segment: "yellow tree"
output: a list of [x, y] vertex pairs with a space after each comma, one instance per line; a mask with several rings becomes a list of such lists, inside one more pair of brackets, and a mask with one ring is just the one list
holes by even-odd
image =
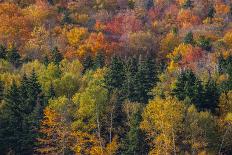
[[161, 99], [162, 98], [157, 98], [153, 100], [146, 106], [144, 111], [142, 115], [143, 119], [141, 123], [141, 129], [145, 131], [147, 135], [151, 140], [150, 146], [151, 146], [150, 154], [176, 154], [177, 152], [177, 148], [176, 143], [178, 139], [177, 132], [181, 131], [183, 118], [184, 116], [184, 107], [183, 103], [180, 102], [173, 98]]

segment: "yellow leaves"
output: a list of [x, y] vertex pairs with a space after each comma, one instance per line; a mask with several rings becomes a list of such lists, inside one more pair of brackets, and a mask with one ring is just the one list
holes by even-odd
[[174, 135], [181, 129], [181, 124], [183, 120], [183, 113], [184, 107], [183, 103], [180, 102], [175, 99], [171, 98], [164, 99], [158, 98], [157, 98], [153, 100], [149, 102], [149, 103], [146, 107], [142, 115], [143, 119], [140, 126], [142, 130], [144, 130], [148, 135], [148, 137], [152, 139], [151, 145], [153, 149], [152, 152], [162, 152], [170, 153], [172, 152], [173, 144], [171, 144], [173, 138], [175, 139]]
[[179, 40], [178, 36], [173, 33], [168, 33], [161, 41], [161, 50], [166, 53], [167, 53], [171, 51], [177, 46], [178, 46], [179, 42]]
[[75, 47], [78, 47], [80, 44], [82, 42], [87, 38], [89, 34], [87, 29], [85, 28], [79, 27], [81, 28], [76, 27], [72, 29], [68, 32], [67, 33], [66, 35], [68, 40], [70, 44], [71, 45]]
[[222, 93], [219, 99], [219, 108], [221, 115], [226, 116], [227, 114], [232, 112], [232, 91], [227, 92], [229, 93]]
[[232, 31], [230, 31], [226, 33], [223, 38], [224, 42], [230, 47], [232, 47]]

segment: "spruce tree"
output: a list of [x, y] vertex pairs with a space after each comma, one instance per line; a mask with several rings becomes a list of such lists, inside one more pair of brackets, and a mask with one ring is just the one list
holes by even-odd
[[136, 94], [135, 89], [136, 85], [135, 80], [136, 74], [138, 70], [138, 68], [137, 59], [134, 57], [130, 57], [127, 62], [126, 66], [125, 67], [125, 81], [122, 89], [123, 89], [124, 92], [126, 96], [126, 98], [133, 102], [134, 101], [136, 101]]
[[94, 64], [94, 68], [96, 69], [99, 68], [103, 68], [105, 64], [105, 57], [103, 53], [99, 52], [100, 53], [97, 53]]
[[6, 59], [7, 53], [5, 46], [1, 45], [0, 46], [0, 59]]
[[220, 96], [217, 86], [216, 82], [211, 79], [206, 83], [206, 84], [204, 88], [204, 102], [202, 104], [202, 109], [210, 110], [211, 112], [215, 112], [218, 107], [219, 96]]
[[123, 140], [122, 145], [122, 154], [125, 155], [137, 155], [146, 154], [148, 151], [148, 147], [145, 141], [145, 136], [141, 130], [140, 127], [141, 117], [141, 113], [139, 112], [135, 112], [137, 113], [134, 113], [131, 119], [130, 123], [130, 127], [129, 131], [126, 135], [126, 138]]
[[62, 61], [63, 57], [59, 50], [58, 51], [58, 47], [54, 47], [55, 48], [51, 51], [51, 55], [52, 63], [53, 61], [56, 65], [60, 65], [58, 64]]
[[48, 99], [52, 98], [53, 99], [56, 95], [55, 94], [55, 90], [52, 82], [51, 82], [48, 95]]
[[83, 73], [84, 73], [88, 70], [92, 69], [94, 65], [93, 59], [92, 59], [91, 55], [89, 55], [85, 57], [83, 61], [83, 66], [84, 68]]
[[187, 70], [185, 71], [184, 71], [179, 75], [175, 84], [175, 86], [173, 90], [172, 89], [172, 94], [175, 96], [180, 100], [182, 100], [189, 99], [191, 103], [197, 104], [195, 105], [200, 109], [202, 108], [203, 94], [203, 87], [200, 80], [199, 80], [191, 70]]
[[49, 59], [47, 55], [46, 55], [43, 60], [43, 64], [46, 66], [48, 66], [49, 62]]
[[206, 38], [205, 36], [200, 36], [199, 40], [198, 41], [198, 46], [200, 46], [203, 50], [210, 51], [211, 51], [212, 47], [212, 44], [210, 38]]
[[210, 6], [207, 14], [207, 17], [212, 18], [213, 18], [216, 12], [215, 8], [213, 7], [215, 6]]
[[150, 57], [147, 57], [144, 61], [140, 56], [139, 60], [138, 71], [135, 78], [136, 84], [135, 89], [136, 87], [136, 97], [137, 97], [136, 101], [142, 103], [147, 103], [148, 101], [152, 96], [150, 93], [151, 90], [155, 85], [157, 81], [156, 68], [154, 60]]
[[21, 58], [20, 54], [19, 54], [17, 49], [14, 47], [13, 47], [9, 49], [7, 53], [7, 60], [11, 63], [16, 67], [20, 67], [19, 66], [21, 62], [20, 58], [21, 60]]
[[4, 95], [4, 82], [0, 80], [0, 104], [3, 99]]
[[184, 4], [181, 6], [185, 9], [193, 8], [193, 5], [191, 0], [185, 0]]
[[119, 91], [122, 87], [125, 80], [125, 77], [124, 64], [120, 57], [114, 56], [112, 59], [111, 63], [109, 67], [109, 69], [105, 76], [105, 82], [106, 86], [110, 92], [111, 91], [114, 89], [118, 89]]
[[190, 30], [190, 32], [188, 32], [184, 38], [184, 42], [185, 44], [189, 44], [194, 45], [194, 41], [193, 34]]

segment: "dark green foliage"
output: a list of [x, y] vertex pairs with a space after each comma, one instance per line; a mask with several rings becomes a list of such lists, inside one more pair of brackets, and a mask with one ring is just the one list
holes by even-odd
[[48, 98], [52, 98], [53, 99], [56, 95], [55, 94], [55, 90], [52, 82], [51, 82], [48, 95]]
[[211, 5], [208, 11], [207, 16], [207, 17], [212, 18], [213, 18], [216, 12], [215, 8], [212, 6]]
[[0, 80], [0, 103], [3, 98], [4, 96], [4, 82]]
[[227, 59], [225, 59], [222, 57], [220, 57], [218, 61], [219, 61], [219, 73], [224, 74], [230, 75], [229, 76], [229, 77], [227, 81], [223, 81], [220, 86], [220, 91], [223, 92], [227, 92], [232, 89], [232, 56], [228, 57]]
[[94, 64], [94, 68], [96, 69], [99, 68], [103, 68], [105, 64], [105, 57], [103, 53], [99, 52], [100, 53], [97, 53]]
[[205, 36], [200, 36], [200, 37], [198, 41], [198, 46], [202, 48], [202, 49], [207, 51], [211, 51], [212, 47], [212, 44], [210, 38], [206, 38]]
[[199, 80], [191, 70], [185, 70], [187, 71], [183, 71], [178, 77], [176, 82], [175, 87], [172, 91], [172, 94], [175, 96], [180, 100], [182, 100], [189, 99], [191, 103], [194, 103], [197, 107], [197, 108], [201, 109], [202, 107], [203, 91], [203, 87], [200, 80]]
[[154, 4], [153, 0], [147, 0], [146, 7], [147, 11], [148, 10], [154, 7]]
[[9, 49], [7, 53], [7, 60], [11, 63], [16, 67], [20, 67], [19, 66], [21, 63], [21, 59], [20, 61], [21, 57], [20, 54], [19, 54], [17, 49], [14, 47], [13, 47]]
[[136, 84], [136, 91], [135, 89], [136, 97], [137, 97], [136, 101], [142, 103], [147, 103], [149, 99], [153, 98], [152, 97], [150, 93], [151, 90], [155, 85], [157, 81], [156, 68], [154, 60], [150, 57], [149, 57], [144, 60], [140, 57], [138, 68], [138, 73], [137, 71], [135, 80]]
[[105, 78], [105, 82], [106, 86], [110, 92], [111, 91], [114, 89], [118, 89], [119, 91], [122, 87], [125, 80], [125, 77], [124, 64], [120, 57], [114, 56], [112, 59], [112, 61], [109, 67], [109, 71], [106, 73]]
[[182, 8], [186, 9], [191, 8], [193, 8], [193, 5], [191, 0], [186, 0], [184, 4], [183, 3]]
[[183, 42], [186, 44], [189, 44], [194, 45], [194, 41], [193, 34], [190, 30], [190, 32], [188, 32], [184, 38]]
[[136, 74], [138, 70], [138, 66], [137, 62], [138, 63], [136, 58], [134, 57], [131, 58], [130, 57], [127, 63], [125, 68], [125, 72], [126, 80], [123, 86], [123, 91], [125, 92], [126, 96], [126, 98], [130, 100], [131, 101], [136, 101], [137, 97], [136, 96], [135, 90], [136, 85], [135, 80]]
[[215, 112], [216, 108], [218, 108], [218, 103], [219, 97], [220, 95], [215, 81], [211, 80], [209, 80], [206, 84], [204, 88], [204, 97], [203, 95], [204, 100], [202, 105], [202, 109], [206, 109], [211, 111], [214, 112]]
[[4, 146], [11, 149], [13, 152], [27, 155], [32, 154], [36, 145], [36, 138], [38, 138], [38, 131], [40, 123], [39, 123], [43, 116], [43, 107], [45, 106], [45, 102], [41, 88], [36, 75], [33, 70], [31, 76], [27, 77], [24, 75], [22, 80], [20, 86], [16, 86], [15, 81], [6, 94], [5, 99], [6, 104], [5, 106], [4, 113], [8, 113], [2, 121], [6, 124], [4, 130], [0, 130], [0, 139], [4, 139]]
[[49, 62], [49, 57], [46, 55], [43, 60], [43, 64], [46, 66], [48, 66]]
[[62, 61], [63, 57], [59, 50], [58, 51], [58, 47], [55, 47], [51, 52], [51, 61], [55, 63], [57, 65]]
[[83, 70], [83, 74], [84, 73], [89, 70], [93, 68], [94, 64], [92, 57], [89, 55], [85, 57], [83, 61], [83, 64], [82, 64], [84, 68]]
[[129, 0], [128, 3], [128, 5], [130, 9], [134, 9], [135, 5], [135, 2], [133, 0]]
[[0, 59], [6, 59], [7, 55], [7, 51], [5, 47], [6, 46], [0, 45]]
[[148, 147], [145, 141], [145, 136], [141, 130], [139, 126], [140, 126], [141, 118], [142, 120], [141, 113], [139, 112], [135, 112], [137, 113], [134, 113], [131, 119], [130, 124], [130, 129], [128, 133], [127, 132], [126, 137], [122, 143], [122, 154], [125, 155], [137, 155], [146, 154], [148, 151]]

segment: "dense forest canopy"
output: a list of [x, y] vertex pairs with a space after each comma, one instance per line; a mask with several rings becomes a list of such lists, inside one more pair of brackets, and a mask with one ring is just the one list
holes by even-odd
[[0, 5], [0, 155], [76, 155], [175, 155], [179, 154], [204, 155], [232, 155], [232, 0], [226, 0], [1, 0]]

